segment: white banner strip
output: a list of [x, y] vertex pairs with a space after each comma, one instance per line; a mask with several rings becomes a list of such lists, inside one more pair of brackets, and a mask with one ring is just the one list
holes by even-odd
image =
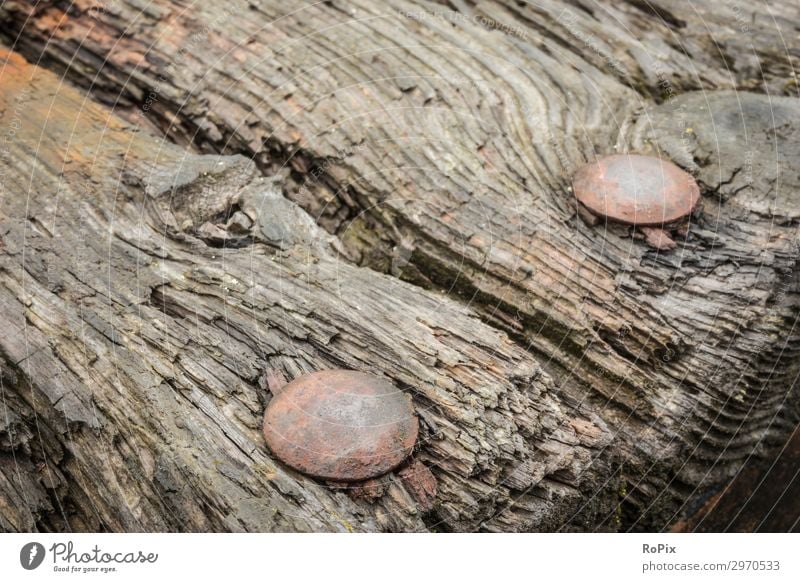
[[582, 580], [588, 582], [603, 580], [800, 580], [800, 536], [793, 534], [403, 534], [392, 535], [288, 534], [7, 534], [0, 536], [0, 580], [105, 580], [122, 581], [202, 579], [229, 582], [261, 581], [302, 582], [315, 579], [326, 582], [346, 582], [395, 580], [479, 580], [483, 582], [518, 580]]

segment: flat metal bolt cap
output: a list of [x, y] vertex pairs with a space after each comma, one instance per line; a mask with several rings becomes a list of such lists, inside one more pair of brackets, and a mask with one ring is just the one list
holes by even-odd
[[694, 178], [672, 163], [653, 156], [626, 154], [602, 157], [596, 162], [583, 167], [574, 175], [573, 190], [577, 200], [595, 215], [625, 224], [643, 226], [656, 226], [672, 223], [691, 214], [700, 200], [700, 190]]
[[387, 473], [402, 463], [412, 451], [417, 439], [419, 428], [410, 397], [384, 379], [360, 372], [341, 370], [328, 370], [305, 375], [287, 384], [272, 399], [265, 412], [263, 431], [268, 446], [275, 455], [288, 465], [308, 475], [326, 480], [350, 482], [366, 480]]

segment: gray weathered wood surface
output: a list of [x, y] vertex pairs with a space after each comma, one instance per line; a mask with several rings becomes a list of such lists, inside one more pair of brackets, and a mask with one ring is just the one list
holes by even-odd
[[[332, 2], [299, 8], [280, 2], [229, 2], [223, 8], [196, 4], [118, 0], [91, 11], [92, 2], [37, 5], [11, 0], [0, 7], [3, 41], [30, 59], [67, 76], [68, 84], [11, 56], [2, 73], [3, 128], [20, 112], [21, 126], [4, 167], [2, 285], [4, 426], [0, 518], [4, 529], [219, 530], [513, 530], [661, 528], [692, 508], [690, 503], [734, 475], [747, 458], [783, 442], [798, 421], [798, 256], [800, 105], [790, 60], [797, 57], [799, 7], [791, 1], [721, 7], [715, 2], [470, 3]], [[418, 461], [431, 469], [438, 487], [432, 501], [400, 475], [385, 477], [369, 496], [305, 480], [271, 460], [257, 429], [267, 396], [258, 381], [263, 369], [279, 368], [288, 375], [335, 365], [384, 373], [412, 394], [425, 419]], [[696, 175], [704, 190], [704, 214], [673, 254], [657, 253], [622, 230], [588, 227], [576, 218], [568, 182], [573, 171], [599, 153], [646, 151], [671, 158]], [[139, 128], [138, 133], [68, 86], [71, 82]]]

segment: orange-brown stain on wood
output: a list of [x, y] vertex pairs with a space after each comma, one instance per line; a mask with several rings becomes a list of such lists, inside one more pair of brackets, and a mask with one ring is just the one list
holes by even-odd
[[27, 62], [24, 58], [14, 52], [0, 51], [0, 61], [6, 66], [0, 66], [0, 122], [7, 127], [14, 121], [14, 146], [35, 148], [37, 161], [47, 166], [63, 169], [65, 178], [69, 179], [71, 174], [91, 176], [109, 165], [119, 166], [121, 157], [147, 160], [153, 157], [154, 152], [142, 150], [141, 140], [135, 140], [136, 133], [129, 126], [100, 106], [89, 100], [80, 92], [62, 83], [60, 78]]
[[45, 9], [42, 13], [37, 13], [35, 17], [30, 22], [38, 29], [47, 32], [53, 33], [62, 29], [70, 24], [69, 16], [61, 10], [55, 7]]

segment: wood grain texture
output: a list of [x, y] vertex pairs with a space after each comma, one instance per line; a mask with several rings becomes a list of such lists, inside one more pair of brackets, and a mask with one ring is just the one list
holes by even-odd
[[[607, 485], [577, 505], [580, 518], [563, 512], [553, 520], [524, 497], [497, 515], [509, 495], [469, 490], [455, 511], [435, 514], [451, 528], [524, 529], [568, 526], [596, 528], [660, 528], [678, 516], [696, 494], [733, 476], [744, 460], [782, 443], [797, 423], [798, 207], [798, 87], [790, 65], [797, 52], [798, 7], [793, 1], [720, 6], [713, 2], [540, 2], [333, 2], [297, 7], [278, 2], [229, 2], [225, 8], [167, 1], [148, 4], [120, 0], [91, 11], [92, 2], [36, 5], [11, 0], [0, 9], [6, 43], [62, 73], [130, 121], [204, 154], [244, 154], [263, 174], [280, 176], [286, 194], [332, 236], [340, 267], [352, 262], [387, 275], [352, 270], [362, 278], [409, 290], [404, 305], [417, 306], [420, 296], [439, 298], [484, 320], [478, 333], [512, 340], [515, 355], [541, 367], [552, 385], [546, 392], [566, 406], [591, 412], [589, 433], [613, 437], [603, 462], [585, 463]], [[597, 155], [625, 151], [663, 155], [696, 175], [703, 189], [704, 214], [673, 254], [655, 253], [625, 229], [588, 227], [576, 217], [569, 185], [572, 172]], [[347, 344], [338, 360], [368, 366], [392, 361], [391, 376], [415, 391], [432, 362], [426, 361], [410, 378], [389, 336], [353, 361], [352, 329], [334, 317], [335, 337]], [[449, 438], [436, 462], [460, 466], [464, 475], [488, 470], [526, 491], [540, 465], [522, 462], [517, 472], [459, 459]], [[373, 305], [377, 314], [407, 309], [379, 294]], [[167, 306], [186, 303], [176, 282], [164, 287]], [[450, 404], [435, 391], [424, 396], [438, 415]], [[495, 519], [455, 517], [473, 503]], [[461, 361], [482, 370], [488, 359], [472, 353]], [[554, 498], [571, 498], [577, 473], [567, 470], [569, 487]], [[225, 241], [225, 235], [205, 227], [206, 240]], [[445, 317], [440, 330], [453, 334], [454, 319]], [[456, 432], [471, 441], [485, 428]], [[455, 334], [464, 341], [483, 341], [465, 331]], [[191, 217], [178, 208], [177, 226]], [[423, 352], [431, 339], [416, 337]], [[509, 452], [512, 466], [523, 457]]]
[[[342, 261], [335, 250], [340, 244], [280, 193], [280, 182], [259, 177], [246, 158], [195, 155], [133, 130], [48, 73], [4, 53], [2, 122], [16, 109], [24, 112], [4, 179], [0, 314], [6, 330], [0, 342], [5, 420], [1, 433], [4, 476], [0, 523], [4, 530], [56, 529], [134, 531], [140, 530], [349, 531], [557, 527], [578, 509], [586, 490], [608, 470], [610, 455], [602, 453], [612, 436], [600, 417], [558, 397], [555, 383], [531, 356], [502, 333], [480, 322], [470, 309], [446, 297]], [[262, 379], [266, 370], [279, 370], [287, 377], [336, 366], [386, 375], [412, 394], [423, 426], [415, 461], [432, 471], [436, 493], [433, 503], [415, 490], [421, 482], [400, 471], [371, 482], [381, 495], [347, 496], [348, 487], [314, 482], [276, 463], [265, 446], [260, 426], [268, 393]], [[245, 233], [232, 227], [237, 212], [251, 219], [252, 227]]]

